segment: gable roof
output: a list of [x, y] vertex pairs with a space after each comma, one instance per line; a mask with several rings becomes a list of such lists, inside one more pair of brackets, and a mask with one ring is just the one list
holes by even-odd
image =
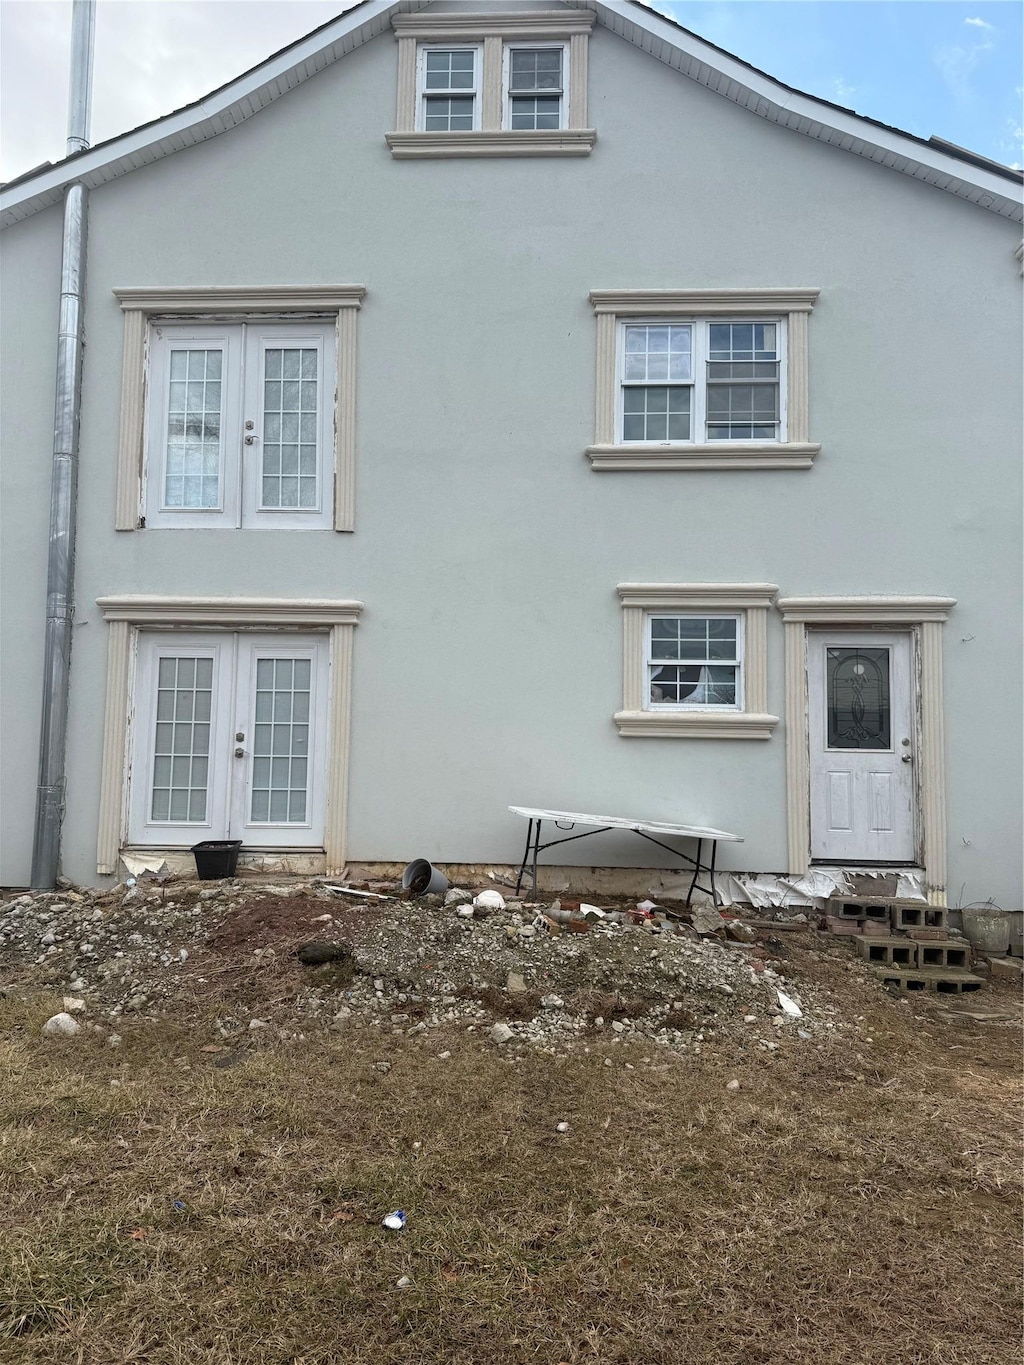
[[[1020, 173], [937, 138], [925, 140], [786, 85], [635, 0], [563, 0], [571, 8], [593, 8], [600, 23], [659, 60], [760, 117], [906, 174], [1016, 221], [1023, 219]], [[199, 100], [53, 164], [45, 163], [0, 188], [0, 225], [7, 226], [61, 200], [66, 186], [79, 182], [92, 189], [172, 153], [227, 131], [369, 40], [388, 30], [393, 14], [420, 11], [430, 0], [361, 0], [355, 6]]]

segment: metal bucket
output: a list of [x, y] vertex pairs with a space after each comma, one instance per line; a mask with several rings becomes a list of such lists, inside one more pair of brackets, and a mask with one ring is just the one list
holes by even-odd
[[962, 911], [964, 933], [974, 948], [984, 955], [991, 956], [1004, 956], [1009, 952], [1011, 933], [1011, 917], [1007, 912], [989, 907], [964, 907]]
[[410, 863], [404, 870], [402, 877], [402, 889], [410, 891], [413, 896], [420, 896], [426, 894], [444, 894], [449, 888], [448, 879], [425, 859], [417, 859]]

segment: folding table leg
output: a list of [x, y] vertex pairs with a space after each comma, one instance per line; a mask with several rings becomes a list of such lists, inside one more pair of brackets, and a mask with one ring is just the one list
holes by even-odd
[[532, 898], [536, 902], [538, 894], [538, 874], [537, 869], [540, 846], [542, 821], [538, 819], [536, 823], [535, 841], [534, 842], [532, 862]]
[[690, 909], [693, 891], [697, 885], [698, 879], [702, 864], [702, 860], [703, 840], [698, 838], [697, 843], [696, 858], [694, 864], [694, 869], [686, 901], [686, 907]]
[[[521, 885], [530, 856], [531, 844], [533, 837], [533, 832], [534, 820], [530, 818], [528, 824], [528, 830], [526, 844], [516, 883], [516, 894], [518, 895], [520, 891]], [[534, 884], [536, 879], [536, 861], [534, 857]]]

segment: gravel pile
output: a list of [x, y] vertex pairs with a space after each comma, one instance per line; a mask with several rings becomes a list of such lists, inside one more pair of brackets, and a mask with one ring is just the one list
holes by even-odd
[[[586, 1048], [597, 1038], [696, 1052], [732, 1037], [774, 1051], [784, 1031], [819, 1039], [843, 1026], [825, 988], [786, 976], [793, 934], [772, 936], [694, 916], [701, 933], [678, 912], [650, 917], [621, 901], [598, 914], [572, 900], [538, 905], [460, 890], [412, 901], [339, 893], [320, 881], [278, 885], [239, 880], [215, 885], [193, 882], [121, 886], [107, 893], [80, 888], [17, 897], [0, 905], [0, 986], [21, 994], [45, 989], [63, 998], [63, 1013], [116, 1034], [123, 1017], [179, 1018], [205, 1004], [211, 1007], [214, 1035], [225, 1044], [266, 1032], [286, 1040], [301, 1040], [315, 1031], [368, 1028], [409, 1035], [466, 1031], [512, 1053], [526, 1046], [554, 1053]], [[322, 959], [335, 944], [338, 959], [304, 966], [295, 951], [314, 942], [304, 959]], [[800, 1017], [783, 1010], [779, 989], [799, 1005]]]

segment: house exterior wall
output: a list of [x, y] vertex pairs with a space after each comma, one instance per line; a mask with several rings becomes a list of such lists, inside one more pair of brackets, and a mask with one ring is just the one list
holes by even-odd
[[[590, 47], [590, 116], [599, 140], [590, 158], [394, 162], [383, 141], [395, 118], [396, 43], [386, 35], [351, 54], [237, 129], [117, 180], [91, 194], [76, 602], [63, 872], [94, 882], [107, 642], [96, 598], [114, 593], [336, 597], [365, 602], [354, 649], [348, 856], [355, 860], [513, 861], [525, 832], [508, 803], [615, 812], [721, 826], [747, 838], [723, 852], [727, 868], [786, 871], [785, 724], [767, 741], [619, 737], [611, 717], [622, 701], [620, 582], [775, 582], [783, 595], [946, 594], [958, 600], [944, 635], [950, 898], [1020, 904], [1020, 601], [1016, 568], [1020, 552], [1020, 311], [1015, 225], [872, 163], [768, 124], [693, 83], [598, 26]], [[358, 322], [356, 532], [113, 530], [123, 324], [115, 287], [362, 283], [368, 291]], [[810, 322], [810, 435], [823, 449], [810, 471], [598, 473], [583, 456], [593, 439], [595, 326], [587, 292], [607, 288], [757, 288], [795, 285], [821, 288]], [[6, 410], [19, 438], [8, 446], [7, 582], [10, 756], [5, 759], [5, 883], [27, 880], [38, 727], [59, 216], [51, 211], [8, 230], [7, 307], [31, 301]], [[783, 629], [768, 613], [768, 710], [784, 717]], [[606, 864], [663, 861], [607, 835], [586, 856]]]

